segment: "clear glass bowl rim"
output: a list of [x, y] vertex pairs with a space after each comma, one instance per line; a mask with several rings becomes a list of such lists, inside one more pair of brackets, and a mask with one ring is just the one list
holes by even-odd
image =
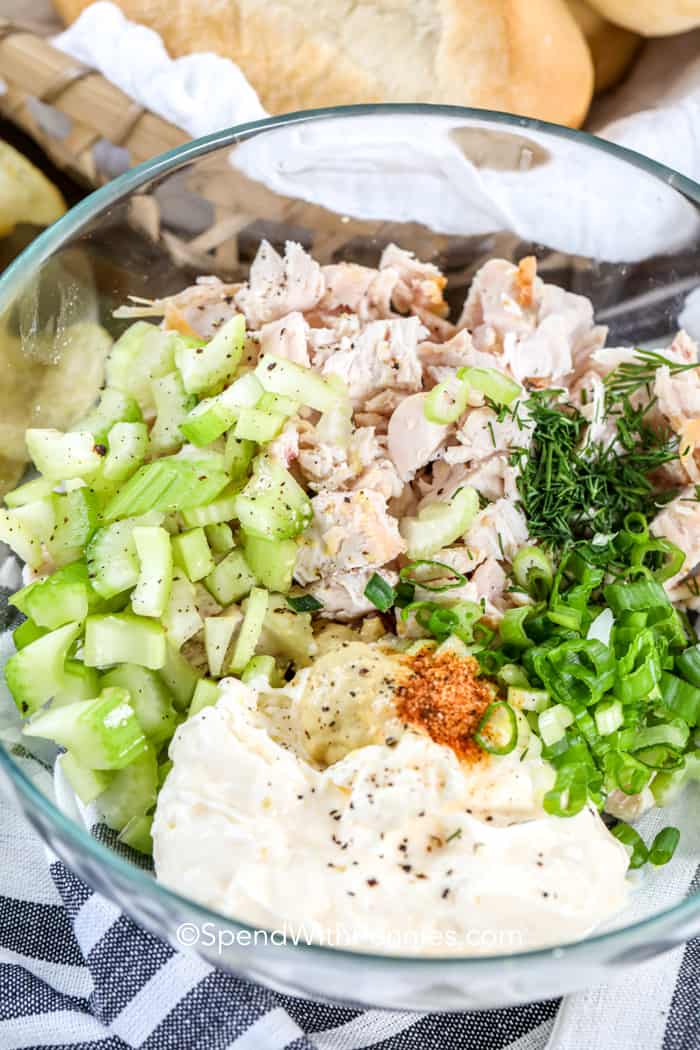
[[[509, 113], [465, 107], [407, 103], [343, 106], [295, 112], [237, 125], [191, 141], [140, 164], [89, 195], [33, 241], [0, 276], [0, 316], [26, 282], [56, 250], [102, 212], [153, 179], [200, 157], [275, 128], [324, 120], [393, 114], [429, 117], [461, 117], [487, 125], [521, 131], [533, 131], [578, 143], [642, 170], [684, 194], [700, 207], [700, 183], [649, 157], [586, 132]], [[331, 959], [341, 957], [394, 964], [403, 967], [445, 966], [467, 970], [471, 967], [496, 972], [501, 966], [555, 958], [560, 960], [563, 953], [572, 960], [596, 943], [622, 948], [629, 934], [643, 932], [662, 936], [676, 925], [696, 918], [700, 930], [700, 892], [654, 915], [615, 930], [590, 936], [583, 940], [513, 954], [470, 957], [452, 956], [415, 956], [372, 953], [298, 942], [293, 950]], [[195, 911], [203, 923], [228, 924], [237, 930], [254, 932], [255, 927], [210, 909], [164, 886], [143, 870], [117, 855], [65, 814], [40, 791], [0, 744], [0, 765], [31, 808], [36, 807], [75, 848], [87, 852], [93, 860], [112, 868], [133, 885], [134, 891]]]

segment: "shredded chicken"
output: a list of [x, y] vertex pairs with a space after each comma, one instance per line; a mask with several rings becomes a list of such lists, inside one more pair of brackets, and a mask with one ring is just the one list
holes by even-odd
[[369, 322], [348, 345], [342, 345], [326, 359], [322, 369], [324, 375], [338, 375], [346, 384], [352, 401], [356, 404], [364, 401], [372, 395], [389, 388], [410, 392], [420, 390], [423, 371], [417, 353], [418, 341], [424, 336], [425, 330], [417, 319], [412, 317], [385, 321]]
[[[376, 569], [371, 568], [333, 574], [326, 578], [311, 582], [307, 590], [323, 605], [319, 614], [325, 618], [348, 621], [375, 611], [375, 605], [363, 594], [370, 579]], [[381, 574], [389, 585], [394, 586], [398, 581], [398, 573], [390, 569], [383, 568]]]
[[302, 313], [294, 311], [281, 318], [263, 325], [259, 333], [260, 354], [272, 354], [289, 360], [304, 367], [310, 367], [310, 362], [308, 348], [308, 338], [309, 326]]
[[251, 266], [248, 282], [235, 294], [235, 305], [245, 315], [248, 327], [255, 329], [268, 322], [279, 319], [294, 311], [308, 312], [317, 305], [325, 290], [325, 284], [321, 268], [299, 244], [289, 241], [285, 244], [285, 253], [283, 258], [267, 241], [263, 241]]

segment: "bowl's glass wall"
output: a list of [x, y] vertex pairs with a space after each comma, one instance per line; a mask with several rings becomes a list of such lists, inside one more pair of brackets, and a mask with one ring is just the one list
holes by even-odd
[[[130, 296], [153, 299], [175, 292], [202, 274], [215, 274], [228, 282], [243, 281], [262, 237], [281, 247], [287, 239], [299, 241], [323, 264], [345, 260], [373, 265], [391, 240], [439, 266], [448, 277], [448, 298], [456, 315], [475, 271], [490, 257], [536, 255], [542, 277], [591, 298], [599, 320], [610, 326], [610, 342], [655, 344], [669, 338], [682, 323], [700, 337], [700, 188], [656, 165], [582, 135], [518, 119], [425, 107], [387, 107], [312, 115], [266, 123], [193, 144], [120, 179], [79, 206], [30, 249], [0, 282], [0, 335], [3, 341], [3, 400], [9, 404], [0, 426], [67, 425], [99, 387], [102, 367], [96, 324], [116, 337], [129, 322], [112, 315]], [[509, 960], [397, 961], [301, 947], [227, 945], [223, 953], [200, 940], [199, 949], [213, 962], [288, 989], [381, 1005], [454, 1008], [511, 1002], [549, 995], [610, 976], [610, 970], [668, 947], [700, 929], [700, 899], [669, 909], [685, 892], [682, 887], [672, 898], [659, 893], [645, 907], [646, 922], [555, 952], [537, 952]], [[83, 877], [161, 935], [172, 937], [180, 921], [214, 921], [205, 911], [170, 894], [55, 811], [53, 800], [30, 785], [8, 729], [1, 761], [24, 808], [52, 846]], [[684, 863], [692, 870], [700, 843], [689, 840]], [[240, 931], [236, 923], [217, 919], [221, 930]], [[15, 717], [5, 708], [0, 728]]]

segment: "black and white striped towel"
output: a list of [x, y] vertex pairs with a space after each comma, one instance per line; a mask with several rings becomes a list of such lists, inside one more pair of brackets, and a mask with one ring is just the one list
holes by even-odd
[[38, 1048], [82, 1050], [329, 1050], [623, 1050], [697, 1050], [700, 1046], [700, 940], [635, 969], [618, 986], [574, 995], [564, 1000], [480, 1013], [434, 1015], [341, 1009], [284, 996], [219, 972], [191, 956], [179, 953], [137, 927], [110, 903], [91, 891], [58, 861], [49, 864], [44, 847], [11, 802], [0, 798], [0, 1050]]

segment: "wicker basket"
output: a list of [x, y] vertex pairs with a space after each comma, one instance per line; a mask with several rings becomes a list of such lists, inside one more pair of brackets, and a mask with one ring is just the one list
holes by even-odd
[[105, 129], [109, 129], [108, 143], [126, 151], [124, 167], [133, 166], [188, 140], [186, 133], [136, 103], [98, 73], [55, 48], [44, 38], [17, 22], [0, 17], [0, 76], [7, 89], [0, 96], [0, 112], [34, 138], [53, 162], [83, 184], [92, 187], [104, 184], [114, 172], [102, 170], [98, 164], [94, 147], [105, 140]]

